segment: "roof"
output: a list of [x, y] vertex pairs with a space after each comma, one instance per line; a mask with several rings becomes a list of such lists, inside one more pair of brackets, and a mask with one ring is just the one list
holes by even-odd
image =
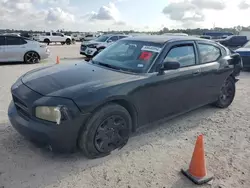
[[0, 34], [0, 36], [9, 37], [21, 37], [21, 36], [13, 34]]
[[199, 40], [208, 41], [205, 39], [189, 36], [184, 36], [168, 35], [148, 35], [146, 36], [136, 36], [127, 38], [124, 40], [130, 40], [143, 41], [150, 42], [161, 43], [165, 43], [169, 41], [173, 41], [188, 40]]
[[129, 35], [121, 34], [104, 34], [101, 36], [127, 36]]

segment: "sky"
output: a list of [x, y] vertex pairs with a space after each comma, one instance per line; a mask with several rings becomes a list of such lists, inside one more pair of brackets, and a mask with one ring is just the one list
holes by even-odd
[[84, 31], [88, 32], [92, 31], [125, 30], [156, 31], [166, 27], [170, 29], [183, 28], [211, 28], [215, 25], [217, 27], [231, 27], [239, 25], [244, 26], [250, 26], [250, 21], [246, 18], [250, 18], [250, 0], [0, 0], [0, 29], [7, 29], [44, 30], [53, 30], [62, 29], [74, 31]]

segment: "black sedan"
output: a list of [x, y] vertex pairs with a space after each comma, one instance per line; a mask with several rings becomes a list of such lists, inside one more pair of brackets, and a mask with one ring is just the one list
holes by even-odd
[[61, 64], [33, 70], [20, 77], [14, 84], [11, 89], [13, 100], [10, 104], [8, 114], [11, 123], [16, 130], [30, 140], [46, 144], [56, 151], [72, 151], [78, 147], [89, 159], [108, 155], [112, 150], [123, 147], [127, 142], [130, 134], [142, 126], [161, 119], [176, 116], [208, 104], [212, 104], [220, 108], [226, 108], [232, 103], [235, 93], [235, 85], [242, 66], [241, 59], [237, 53], [233, 53], [223, 46], [212, 41], [198, 38], [175, 36], [146, 36], [142, 37], [133, 37], [120, 40], [104, 50], [89, 62], [74, 64]]

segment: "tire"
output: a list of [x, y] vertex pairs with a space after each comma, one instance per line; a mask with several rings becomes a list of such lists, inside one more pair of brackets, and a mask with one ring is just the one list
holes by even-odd
[[100, 48], [96, 49], [98, 50], [93, 54], [93, 57], [100, 53], [100, 52], [106, 48], [102, 47]]
[[40, 57], [38, 53], [33, 51], [31, 51], [27, 52], [24, 56], [24, 63], [27, 64], [33, 64], [41, 62], [40, 61]]
[[50, 44], [50, 40], [48, 39], [44, 39], [44, 44], [45, 42], [48, 46]]
[[123, 107], [119, 105], [114, 103], [110, 103], [102, 107], [95, 112], [84, 127], [79, 136], [78, 143], [79, 148], [86, 157], [91, 159], [96, 158], [103, 157], [108, 155], [114, 150], [118, 148], [122, 148], [126, 144], [128, 140], [132, 125], [132, 120], [130, 115], [128, 111]]
[[61, 42], [62, 45], [65, 45], [65, 42]]
[[233, 77], [231, 76], [227, 78], [224, 82], [221, 88], [220, 95], [218, 99], [215, 103], [214, 105], [219, 108], [226, 108], [233, 102], [235, 95], [235, 81]]
[[71, 40], [70, 39], [66, 39], [66, 44], [69, 45], [71, 44]]

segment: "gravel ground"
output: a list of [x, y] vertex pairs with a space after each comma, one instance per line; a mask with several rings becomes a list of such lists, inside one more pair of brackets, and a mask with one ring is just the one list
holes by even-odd
[[228, 188], [250, 188], [250, 165], [249, 161], [250, 157], [250, 84], [250, 72], [243, 72], [237, 85], [237, 92], [236, 97], [232, 105], [227, 109], [218, 109], [207, 106], [167, 122], [162, 121], [143, 129], [132, 136], [127, 145], [121, 151], [116, 151], [111, 155], [102, 159], [90, 160], [87, 159], [79, 153], [68, 155], [62, 155], [54, 154], [36, 146], [27, 141], [12, 128], [8, 120], [7, 113], [8, 104], [11, 100], [10, 87], [15, 80], [24, 73], [34, 68], [54, 63], [56, 56], [59, 55], [61, 59], [70, 58], [70, 60], [62, 60], [61, 63], [68, 63], [81, 60], [79, 53], [79, 44], [72, 46], [50, 46], [52, 53], [50, 60], [36, 65], [24, 65], [20, 64], [0, 66], [0, 184], [0, 188], [31, 188], [42, 187], [51, 188], [55, 187], [66, 188], [105, 188], [103, 187], [112, 188], [118, 187], [123, 188], [144, 188], [148, 187], [161, 188], [190, 188], [196, 186], [180, 174], [180, 169], [189, 163], [190, 161], [196, 138], [200, 133], [204, 134], [205, 138], [206, 157], [208, 170], [215, 175], [215, 179], [209, 184], [201, 187]]

